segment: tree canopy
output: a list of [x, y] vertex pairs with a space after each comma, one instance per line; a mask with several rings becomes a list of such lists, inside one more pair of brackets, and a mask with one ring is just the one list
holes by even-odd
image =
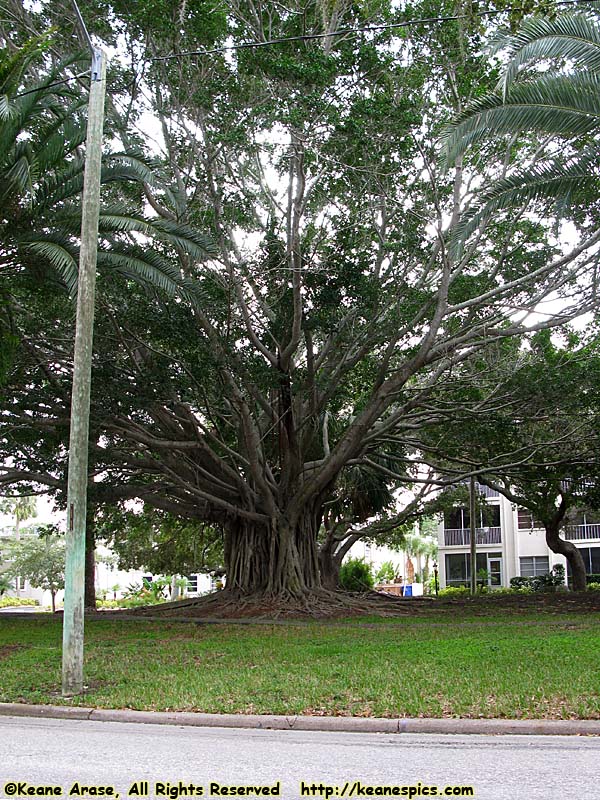
[[513, 347], [503, 354], [495, 353], [479, 359], [470, 367], [487, 373], [480, 383], [478, 408], [476, 414], [467, 409], [422, 432], [421, 447], [430, 463], [436, 465], [439, 474], [460, 475], [469, 470], [476, 475], [479, 482], [494, 488], [518, 506], [528, 509], [546, 531], [546, 541], [552, 551], [565, 556], [572, 570], [574, 587], [580, 590], [586, 586], [584, 562], [576, 547], [560, 535], [571, 511], [588, 507], [597, 508], [600, 501], [598, 448], [600, 429], [599, 409], [600, 369], [597, 337], [583, 337], [573, 331], [566, 331], [562, 337], [544, 331], [533, 337], [528, 348]]

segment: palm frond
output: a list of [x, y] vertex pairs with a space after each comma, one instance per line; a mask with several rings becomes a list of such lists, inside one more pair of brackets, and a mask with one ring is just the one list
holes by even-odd
[[560, 15], [553, 19], [546, 17], [535, 17], [525, 22], [521, 28], [515, 35], [508, 38], [499, 39], [496, 44], [496, 49], [506, 49], [510, 60], [500, 83], [500, 87], [504, 93], [524, 66], [534, 61], [542, 59], [563, 58], [591, 72], [600, 72], [600, 28], [597, 17], [582, 13], [568, 13]]
[[115, 152], [105, 158], [106, 169], [114, 169], [118, 166], [127, 167], [127, 175], [130, 180], [136, 179], [140, 182], [152, 185], [156, 182], [156, 172], [157, 164], [155, 159], [146, 158], [142, 153], [130, 152]]
[[51, 42], [53, 32], [49, 31], [39, 36], [32, 37], [14, 52], [4, 50], [0, 55], [0, 94], [14, 94], [20, 85], [23, 75], [30, 63], [47, 49]]
[[203, 260], [217, 252], [215, 244], [209, 237], [202, 234], [190, 227], [160, 218], [146, 218], [121, 212], [117, 209], [103, 209], [100, 215], [100, 229], [104, 231], [128, 233], [136, 232], [180, 247], [192, 257]]
[[480, 197], [479, 202], [461, 217], [458, 223], [449, 234], [449, 250], [454, 258], [459, 258], [465, 243], [473, 232], [477, 230], [482, 223], [501, 211], [532, 202], [544, 202], [548, 204], [557, 204], [564, 208], [600, 195], [600, 176], [595, 150], [589, 149], [584, 156], [573, 159], [567, 163], [559, 162], [533, 166], [527, 169], [520, 170], [496, 183]]
[[16, 111], [13, 104], [9, 100], [8, 96], [3, 94], [4, 95], [0, 95], [0, 122], [5, 122], [15, 115]]
[[513, 86], [506, 101], [498, 92], [489, 94], [471, 104], [442, 134], [445, 161], [450, 163], [471, 144], [482, 139], [497, 135], [532, 130], [574, 138], [600, 129], [600, 76], [588, 74], [571, 76], [553, 75]]
[[98, 252], [98, 268], [107, 267], [118, 272], [126, 278], [144, 284], [148, 284], [162, 290], [171, 296], [177, 295], [181, 281], [181, 276], [178, 270], [165, 259], [156, 258], [152, 251], [144, 252], [140, 250], [133, 252], [118, 252], [115, 248], [109, 251], [103, 250]]
[[201, 288], [199, 284], [182, 276], [178, 267], [160, 254], [150, 249], [121, 247], [117, 245], [108, 250], [102, 250], [98, 252], [98, 268], [107, 268], [116, 271], [128, 280], [132, 280], [142, 285], [160, 289], [172, 297], [178, 296], [192, 304], [199, 303], [201, 296]]
[[24, 238], [20, 243], [20, 247], [28, 253], [38, 256], [54, 268], [66, 286], [71, 297], [76, 293], [78, 277], [78, 263], [73, 253], [65, 241], [48, 239], [28, 241]]
[[78, 158], [73, 160], [62, 169], [56, 170], [44, 175], [38, 183], [35, 195], [35, 203], [38, 213], [42, 213], [46, 210], [57, 206], [67, 200], [75, 198], [80, 202], [83, 184], [84, 161]]
[[18, 149], [22, 152], [15, 153], [16, 157], [14, 163], [2, 174], [2, 188], [0, 192], [0, 201], [5, 202], [14, 194], [31, 197], [32, 193], [35, 170], [34, 162], [31, 154], [24, 147]]
[[160, 218], [152, 218], [150, 221], [153, 230], [158, 236], [164, 238], [165, 241], [178, 246], [194, 258], [203, 260], [218, 253], [218, 249], [212, 239], [208, 236], [187, 225]]

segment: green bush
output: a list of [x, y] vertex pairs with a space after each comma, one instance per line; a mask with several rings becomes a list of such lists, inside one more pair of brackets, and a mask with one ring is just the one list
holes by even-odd
[[31, 598], [9, 597], [4, 597], [0, 598], [0, 608], [22, 606], [35, 606], [39, 605], [38, 601]]
[[127, 601], [115, 600], [109, 600], [97, 598], [96, 601], [96, 609], [115, 609], [123, 607], [123, 603]]
[[542, 575], [528, 577], [518, 576], [511, 578], [510, 583], [511, 587], [521, 591], [527, 589], [533, 592], [546, 591], [555, 591], [564, 586], [564, 581], [565, 571], [563, 565], [555, 565], [551, 571]]
[[117, 602], [121, 603], [118, 607], [130, 608], [161, 603], [166, 601], [163, 591], [166, 585], [166, 579], [156, 579], [150, 582], [144, 578], [141, 584], [133, 583], [128, 586], [122, 599]]
[[587, 590], [594, 591], [600, 591], [600, 582], [591, 582], [587, 584]]
[[372, 574], [370, 565], [362, 559], [354, 558], [356, 559], [350, 559], [343, 564], [340, 570], [340, 584], [345, 590], [355, 592], [363, 592], [374, 588], [374, 579]]
[[396, 570], [392, 561], [384, 561], [381, 565], [375, 576], [376, 583], [392, 583], [394, 579], [396, 574]]
[[438, 598], [446, 599], [462, 597], [468, 596], [470, 594], [470, 590], [465, 586], [449, 586], [445, 588], [440, 590], [438, 594]]
[[165, 598], [157, 599], [151, 594], [146, 594], [141, 596], [135, 596], [113, 600], [97, 600], [96, 608], [101, 609], [125, 609], [156, 605], [165, 602]]

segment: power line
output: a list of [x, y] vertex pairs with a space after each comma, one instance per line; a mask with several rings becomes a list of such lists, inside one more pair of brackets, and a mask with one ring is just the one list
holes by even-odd
[[[245, 49], [256, 49], [291, 42], [299, 42], [325, 39], [331, 37], [405, 28], [421, 25], [466, 19], [473, 16], [482, 18], [506, 13], [519, 8], [511, 6], [501, 10], [492, 10], [477, 12], [471, 15], [463, 14], [421, 18], [394, 23], [342, 29], [326, 33], [305, 34], [289, 37], [277, 38], [265, 41], [244, 43], [233, 45], [227, 45], [208, 50], [201, 50], [185, 51], [164, 56], [150, 57], [149, 61], [163, 61], [192, 56], [204, 56]], [[591, 0], [559, 0], [561, 6], [589, 5]]]
[[[158, 56], [147, 59], [152, 62], [171, 60], [185, 57], [210, 55], [246, 49], [257, 49], [285, 43], [318, 40], [336, 36], [405, 28], [437, 22], [455, 21], [469, 18], [469, 16], [486, 17], [498, 15], [515, 10], [515, 6], [500, 10], [493, 10], [478, 12], [472, 15], [449, 15], [445, 16], [421, 18], [395, 23], [391, 23], [354, 28], [341, 29], [328, 33], [305, 34], [291, 37], [277, 38], [260, 42], [251, 42], [224, 46], [208, 50], [201, 50], [185, 51], [164, 56]], [[47, 88], [51, 88], [90, 75], [88, 71], [53, 83], [17, 94], [15, 97], [21, 97]], [[559, 0], [560, 6], [568, 6], [589, 5], [600, 0]]]
[[90, 74], [89, 70], [78, 74], [64, 79], [29, 90], [22, 92], [13, 96], [17, 98], [48, 89], [56, 86], [61, 85], [80, 78], [85, 77]]

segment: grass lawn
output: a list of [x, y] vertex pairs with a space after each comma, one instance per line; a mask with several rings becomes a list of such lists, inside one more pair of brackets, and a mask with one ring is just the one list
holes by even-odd
[[99, 618], [86, 621], [86, 695], [73, 702], [60, 698], [61, 623], [49, 615], [18, 619], [6, 614], [0, 618], [0, 702], [65, 703], [102, 707], [159, 710], [197, 710], [209, 712], [376, 716], [436, 716], [531, 718], [600, 718], [600, 614], [594, 614], [527, 613], [500, 620], [497, 615], [469, 617], [379, 620], [268, 625], [200, 625], [171, 622], [130, 621]]

